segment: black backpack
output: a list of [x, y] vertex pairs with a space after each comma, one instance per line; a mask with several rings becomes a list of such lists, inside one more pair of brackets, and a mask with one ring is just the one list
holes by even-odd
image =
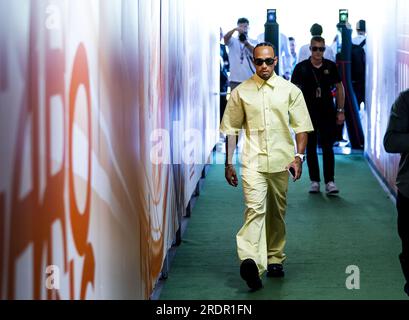
[[352, 44], [351, 57], [351, 75], [352, 81], [365, 81], [365, 67], [366, 61], [365, 52], [363, 48], [366, 43], [366, 39], [359, 44], [360, 45]]

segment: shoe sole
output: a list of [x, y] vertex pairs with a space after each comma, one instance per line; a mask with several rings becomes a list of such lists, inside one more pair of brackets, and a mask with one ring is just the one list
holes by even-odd
[[262, 283], [258, 273], [258, 268], [254, 261], [249, 259], [247, 259], [242, 262], [240, 266], [240, 274], [243, 280], [245, 280], [249, 288], [255, 290], [259, 289], [262, 287]]
[[335, 195], [339, 193], [339, 190], [335, 191], [326, 192], [327, 195]]

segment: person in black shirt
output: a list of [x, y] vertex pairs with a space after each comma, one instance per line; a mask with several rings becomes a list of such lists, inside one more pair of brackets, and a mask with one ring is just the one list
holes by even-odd
[[406, 280], [404, 287], [404, 291], [409, 295], [409, 88], [401, 93], [394, 103], [391, 110], [388, 126], [384, 138], [384, 145], [386, 152], [393, 153], [401, 153], [398, 172], [396, 180], [397, 189], [398, 189], [396, 201], [396, 205], [398, 213], [397, 226], [402, 245], [402, 251], [399, 257], [403, 273]]
[[[308, 134], [307, 155], [307, 163], [311, 182], [310, 193], [318, 193], [320, 190], [320, 176], [317, 152], [317, 140], [320, 139], [323, 156], [323, 168], [327, 194], [335, 194], [340, 191], [335, 184], [334, 180], [335, 162], [333, 149], [336, 133], [336, 124], [340, 125], [345, 121], [344, 110], [344, 103], [345, 99], [343, 86], [335, 63], [322, 57], [325, 50], [325, 39], [319, 36], [311, 38], [310, 47], [311, 55], [309, 59], [303, 61], [297, 64], [293, 72], [291, 80], [296, 85], [302, 90], [310, 115], [314, 127], [314, 131]], [[336, 96], [337, 108], [334, 104], [332, 93], [333, 88], [336, 88]]]

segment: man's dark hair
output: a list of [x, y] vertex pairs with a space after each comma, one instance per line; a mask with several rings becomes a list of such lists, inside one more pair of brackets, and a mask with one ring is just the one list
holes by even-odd
[[259, 43], [254, 47], [253, 52], [253, 56], [254, 58], [255, 49], [259, 47], [265, 46], [272, 47], [274, 52], [274, 56], [276, 55], [276, 51], [274, 45], [272, 43], [268, 42], [261, 42]]
[[294, 41], [295, 40], [293, 36], [292, 38], [291, 36], [287, 39], [290, 41]]
[[311, 26], [310, 30], [311, 34], [313, 37], [316, 36], [321, 36], [321, 35], [323, 31], [322, 26], [316, 23], [315, 23]]
[[321, 42], [325, 44], [325, 39], [323, 37], [319, 36], [314, 36], [313, 38], [312, 36], [310, 43], [314, 42], [313, 41], [317, 42]]
[[246, 23], [249, 24], [249, 20], [247, 18], [241, 17], [243, 18], [239, 18], [237, 22], [237, 26], [238, 25], [242, 23]]

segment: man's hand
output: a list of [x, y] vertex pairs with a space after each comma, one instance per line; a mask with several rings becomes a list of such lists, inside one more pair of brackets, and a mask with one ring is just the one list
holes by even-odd
[[245, 32], [245, 30], [243, 26], [238, 26], [238, 27], [234, 29], [240, 34]]
[[336, 121], [337, 125], [341, 125], [343, 124], [345, 120], [345, 116], [344, 112], [337, 112]]
[[295, 177], [294, 175], [293, 181], [295, 181], [301, 178], [302, 172], [302, 163], [300, 158], [298, 157], [296, 157], [294, 161], [289, 164], [286, 168], [287, 170], [291, 167], [293, 168], [295, 172]]
[[238, 183], [238, 180], [237, 175], [235, 169], [233, 165], [227, 165], [225, 168], [225, 177], [228, 183], [232, 186], [237, 187]]

